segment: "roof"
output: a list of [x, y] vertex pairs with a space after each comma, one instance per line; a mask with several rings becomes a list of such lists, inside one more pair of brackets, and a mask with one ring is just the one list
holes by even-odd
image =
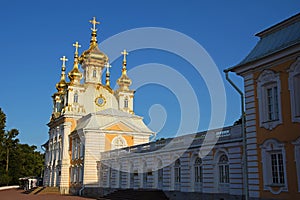
[[126, 125], [126, 126], [131, 127], [134, 131], [138, 132], [149, 133], [153, 134], [153, 132], [144, 124], [143, 119], [142, 117], [135, 115], [130, 114], [116, 109], [110, 108], [94, 113], [91, 113], [78, 120], [76, 130], [83, 129], [91, 129], [104, 130], [109, 126], [119, 123], [127, 124]]
[[244, 59], [237, 65], [227, 70], [230, 71], [237, 67], [250, 63], [268, 56], [293, 46], [300, 43], [300, 13], [299, 13], [263, 31], [255, 34], [261, 38], [256, 45], [248, 55], [245, 59]]

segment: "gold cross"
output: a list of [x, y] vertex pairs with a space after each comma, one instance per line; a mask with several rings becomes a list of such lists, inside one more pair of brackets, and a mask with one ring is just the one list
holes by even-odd
[[112, 67], [108, 61], [105, 66], [107, 70], [106, 73], [110, 73], [109, 71], [109, 67], [110, 69]]
[[128, 55], [128, 51], [127, 53], [126, 49], [124, 49], [123, 52], [120, 53], [125, 57], [123, 57], [123, 61], [126, 61], [126, 56]]
[[72, 45], [75, 47], [75, 54], [78, 54], [78, 48], [80, 48], [82, 46], [80, 45], [79, 44], [76, 40], [75, 44]]
[[65, 62], [69, 60], [64, 56], [63, 57], [59, 59], [63, 62], [62, 67], [65, 67]]
[[93, 31], [97, 31], [96, 26], [96, 24], [100, 24], [100, 22], [96, 21], [96, 19], [97, 18], [93, 17], [93, 20], [88, 21], [92, 24], [93, 24], [93, 28], [90, 29]]

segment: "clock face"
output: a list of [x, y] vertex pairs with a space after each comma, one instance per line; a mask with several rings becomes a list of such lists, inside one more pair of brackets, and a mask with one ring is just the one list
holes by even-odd
[[106, 102], [105, 98], [101, 95], [95, 99], [95, 101], [96, 105], [100, 106], [104, 106]]

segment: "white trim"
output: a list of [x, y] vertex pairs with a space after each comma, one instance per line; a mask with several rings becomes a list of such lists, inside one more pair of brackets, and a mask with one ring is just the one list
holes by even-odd
[[[278, 73], [274, 73], [273, 71], [269, 70], [264, 70], [260, 75], [257, 81], [257, 95], [259, 106], [259, 121], [260, 127], [263, 127], [270, 130], [274, 129], [277, 125], [282, 124], [281, 100], [281, 96], [280, 93], [281, 89], [280, 78], [280, 74]], [[268, 105], [267, 101], [268, 101], [267, 93], [267, 89], [273, 88], [277, 87], [278, 118], [270, 121], [268, 118]]]
[[[215, 176], [214, 184], [215, 192], [218, 193], [229, 193], [230, 191], [230, 161], [228, 152], [223, 148], [218, 148], [214, 156], [214, 172], [216, 173]], [[226, 155], [228, 160], [229, 172], [229, 183], [220, 183], [219, 170], [219, 160], [222, 155]]]
[[236, 72], [238, 75], [247, 76], [247, 72], [248, 72], [252, 69], [259, 67], [258, 69], [261, 70], [261, 66], [263, 66], [267, 64], [272, 63], [273, 65], [277, 65], [285, 62], [295, 57], [295, 53], [298, 53], [300, 50], [300, 45], [296, 45], [287, 49], [281, 50], [283, 51], [273, 53], [272, 55], [263, 57], [257, 60], [251, 61], [253, 62], [246, 63], [242, 65], [233, 67], [232, 71]]
[[[286, 168], [286, 156], [284, 144], [280, 142], [275, 139], [268, 139], [264, 141], [264, 143], [260, 146], [261, 150], [262, 161], [263, 171], [263, 189], [267, 191], [269, 191], [274, 194], [278, 194], [282, 192], [287, 192], [288, 190], [288, 186]], [[284, 184], [280, 185], [274, 185], [277, 189], [279, 186], [279, 189], [273, 190], [272, 181], [272, 177], [271, 154], [274, 152], [278, 152], [282, 154], [283, 165], [284, 179]]]
[[[291, 104], [291, 111], [292, 117], [291, 115], [292, 121], [293, 122], [300, 122], [300, 107], [297, 114], [296, 105], [300, 100], [300, 88], [298, 88], [300, 83], [300, 80], [299, 81], [295, 83], [295, 82], [297, 78], [300, 79], [300, 58], [299, 56], [296, 61], [293, 63], [288, 71], [289, 73], [289, 79], [288, 77], [290, 94]], [[296, 85], [296, 89], [295, 87]], [[297, 98], [299, 99], [296, 99]]]
[[294, 147], [295, 161], [297, 173], [297, 178], [298, 182], [297, 180], [298, 186], [298, 192], [300, 192], [300, 137], [294, 142], [291, 143], [294, 144]]
[[[190, 172], [191, 191], [198, 192], [202, 192], [203, 184], [203, 159], [201, 159], [197, 154], [193, 156], [191, 160], [190, 158], [190, 162], [191, 174]], [[200, 181], [198, 182], [195, 181], [195, 177], [196, 173], [195, 168], [198, 167], [200, 168], [200, 174], [198, 175], [202, 175], [200, 177]], [[195, 163], [197, 159], [200, 159], [201, 163], [198, 165]]]

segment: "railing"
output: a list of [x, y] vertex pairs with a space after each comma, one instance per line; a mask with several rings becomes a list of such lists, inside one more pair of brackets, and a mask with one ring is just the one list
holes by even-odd
[[124, 155], [124, 156], [130, 153], [142, 153], [155, 151], [160, 149], [165, 148], [169, 150], [176, 149], [188, 146], [189, 147], [195, 147], [200, 146], [205, 138], [206, 134], [213, 134], [217, 138], [219, 142], [229, 140], [241, 138], [241, 126], [238, 125], [230, 127], [226, 127], [222, 129], [218, 129], [192, 134], [180, 136], [174, 138], [160, 139], [156, 141], [144, 144], [137, 145], [109, 151], [101, 153], [101, 159], [107, 159]]

